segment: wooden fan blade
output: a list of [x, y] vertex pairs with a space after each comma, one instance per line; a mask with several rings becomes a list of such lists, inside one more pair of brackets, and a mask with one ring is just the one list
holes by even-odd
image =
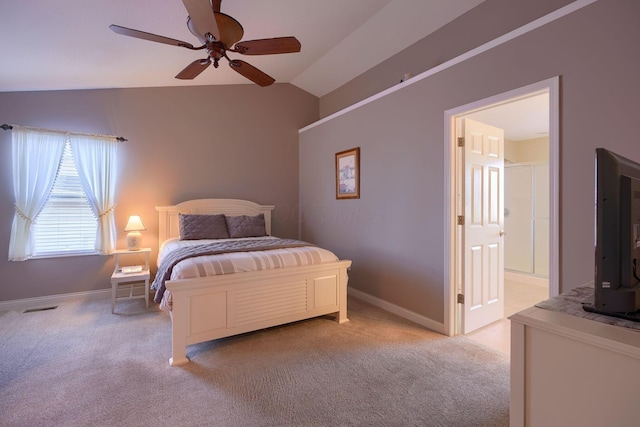
[[221, 6], [221, 0], [212, 0], [212, 7], [214, 12], [220, 12]]
[[206, 59], [202, 59], [194, 61], [185, 68], [177, 75], [174, 77], [178, 79], [190, 80], [195, 78], [211, 64], [211, 60], [208, 58]]
[[261, 55], [270, 54], [293, 53], [301, 51], [301, 43], [294, 37], [278, 37], [280, 38], [261, 39], [257, 40], [245, 41], [236, 44], [235, 49], [237, 52], [247, 55]]
[[202, 35], [210, 34], [218, 40], [220, 36], [218, 26], [210, 0], [182, 0], [184, 5], [196, 28], [198, 33]]
[[268, 86], [274, 83], [276, 79], [274, 79], [260, 70], [249, 64], [241, 60], [230, 60], [229, 63], [230, 67], [237, 72], [262, 87]]
[[142, 39], [176, 46], [189, 48], [190, 49], [195, 49], [194, 46], [189, 43], [182, 41], [141, 31], [115, 25], [111, 24], [109, 28], [114, 32], [119, 34]]

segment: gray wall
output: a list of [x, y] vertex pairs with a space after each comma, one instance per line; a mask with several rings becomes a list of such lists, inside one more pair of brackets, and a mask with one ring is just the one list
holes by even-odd
[[573, 1], [574, 0], [486, 0], [449, 24], [442, 27], [431, 35], [420, 40], [413, 45], [330, 93], [320, 98], [320, 116], [325, 117], [356, 102], [378, 93], [399, 83], [404, 73], [418, 74], [432, 68], [553, 11]]
[[[119, 231], [118, 246], [125, 247], [123, 229], [130, 214], [140, 214], [147, 229], [143, 234], [143, 245], [153, 248], [152, 258], [157, 257], [157, 205], [174, 204], [188, 199], [213, 197], [249, 199], [264, 204], [274, 204], [273, 233], [283, 237], [298, 237], [298, 129], [318, 119], [318, 98], [288, 84], [278, 84], [267, 88], [250, 85], [222, 86], [0, 93], [0, 122], [54, 129], [125, 136], [129, 141], [120, 146], [120, 171], [117, 195], [116, 222]], [[110, 287], [109, 277], [113, 269], [113, 257], [93, 256], [41, 259], [18, 262], [7, 261], [14, 202], [11, 173], [11, 134], [0, 130], [0, 252], [0, 301], [96, 290]]]
[[[640, 162], [640, 144], [635, 128], [638, 118], [640, 51], [637, 47], [640, 36], [640, 3], [635, 0], [601, 0], [570, 15], [389, 95], [302, 133], [300, 140], [300, 199], [302, 219], [302, 238], [330, 247], [342, 257], [354, 260], [349, 286], [440, 322], [444, 322], [444, 260], [442, 250], [444, 243], [444, 111], [555, 76], [561, 76], [560, 206], [560, 287], [563, 292], [594, 279], [594, 148], [603, 146]], [[335, 201], [334, 153], [357, 146], [361, 148], [361, 199]], [[469, 29], [472, 35], [476, 26], [490, 27], [502, 19], [497, 8], [492, 18], [472, 25]], [[430, 44], [426, 42], [417, 44], [412, 56], [431, 55], [419, 48]], [[394, 65], [400, 75], [405, 70], [402, 63]], [[487, 5], [492, 7], [501, 3], [488, 1]]]

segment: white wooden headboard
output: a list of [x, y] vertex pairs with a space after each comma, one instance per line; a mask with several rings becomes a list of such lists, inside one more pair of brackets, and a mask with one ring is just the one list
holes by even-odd
[[246, 215], [254, 216], [260, 213], [264, 213], [267, 234], [271, 235], [271, 213], [274, 208], [272, 205], [260, 205], [250, 201], [234, 199], [198, 199], [183, 202], [172, 206], [157, 206], [156, 209], [159, 213], [159, 244], [170, 238], [179, 238], [179, 213], [188, 214], [201, 214], [205, 215], [218, 214], [223, 214], [231, 216]]

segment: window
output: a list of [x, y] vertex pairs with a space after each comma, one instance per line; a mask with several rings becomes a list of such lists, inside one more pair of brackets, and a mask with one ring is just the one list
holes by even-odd
[[114, 201], [117, 167], [117, 137], [78, 134], [27, 128], [14, 126], [12, 134], [12, 160], [15, 203], [15, 212], [9, 247], [9, 260], [22, 261], [34, 257], [64, 256], [91, 253], [110, 254], [114, 251], [116, 234], [114, 212]]
[[66, 254], [89, 253], [96, 253], [94, 246], [97, 229], [97, 219], [90, 206], [82, 186], [78, 172], [72, 154], [70, 142], [66, 140], [61, 162], [50, 194], [42, 210], [35, 219], [33, 227], [34, 250], [33, 257], [39, 257]]

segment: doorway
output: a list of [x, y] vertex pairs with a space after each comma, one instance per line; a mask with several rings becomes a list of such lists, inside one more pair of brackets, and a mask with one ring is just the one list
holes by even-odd
[[[465, 300], [465, 282], [472, 273], [465, 273], [464, 263], [465, 249], [464, 227], [458, 224], [460, 212], [464, 207], [461, 180], [464, 180], [465, 161], [463, 151], [458, 146], [457, 136], [460, 132], [459, 125], [462, 118], [471, 118], [496, 126], [505, 128], [507, 140], [516, 124], [524, 132], [528, 125], [530, 134], [542, 137], [541, 133], [548, 134], [548, 160], [547, 175], [543, 181], [547, 191], [548, 213], [546, 226], [539, 227], [547, 237], [547, 259], [542, 259], [541, 265], [548, 270], [548, 288], [547, 297], [557, 295], [559, 290], [558, 275], [558, 168], [559, 78], [554, 78], [461, 106], [445, 112], [445, 164], [450, 165], [445, 174], [445, 182], [449, 189], [445, 197], [446, 216], [445, 221], [445, 243], [449, 243], [445, 250], [445, 268], [448, 290], [445, 294], [445, 333], [451, 336], [465, 333], [465, 311], [463, 303], [457, 302]], [[534, 109], [528, 115], [522, 116], [523, 107], [532, 108], [532, 104]], [[542, 100], [543, 106], [536, 109], [534, 104]], [[534, 117], [542, 118], [542, 123]]]

